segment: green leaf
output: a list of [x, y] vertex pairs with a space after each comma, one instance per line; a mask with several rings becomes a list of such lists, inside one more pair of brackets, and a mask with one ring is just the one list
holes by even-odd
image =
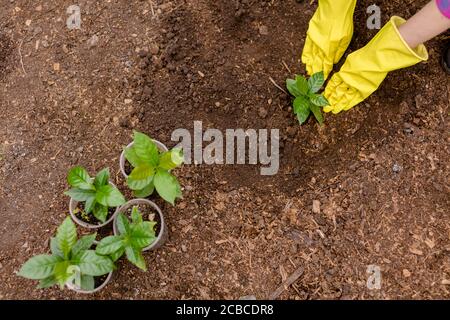
[[95, 188], [100, 188], [100, 187], [108, 184], [110, 175], [109, 168], [106, 168], [97, 173], [97, 174], [95, 178], [94, 183]]
[[85, 203], [84, 208], [86, 212], [87, 213], [91, 213], [94, 209], [97, 203], [96, 202], [96, 195], [94, 194], [89, 198], [87, 199]]
[[323, 124], [324, 120], [323, 115], [319, 106], [313, 105], [310, 106], [310, 107], [317, 121], [321, 124]]
[[98, 203], [97, 203], [94, 208], [93, 210], [93, 214], [97, 219], [103, 223], [107, 221], [106, 220], [108, 215], [108, 207], [102, 205]]
[[302, 95], [307, 95], [309, 90], [309, 87], [308, 82], [305, 77], [304, 77], [300, 75], [296, 75], [296, 83], [298, 90], [301, 94]]
[[179, 166], [183, 163], [184, 160], [183, 153], [182, 149], [178, 148], [175, 148], [170, 151], [165, 152], [161, 155], [159, 163], [159, 168], [161, 168], [167, 170], [171, 170]]
[[154, 222], [152, 223], [147, 221], [146, 223], [142, 223], [138, 225], [134, 226], [132, 233], [131, 231], [130, 240], [130, 244], [135, 248], [141, 249], [146, 247], [150, 245], [151, 243], [155, 241], [155, 233], [153, 228], [155, 224]]
[[76, 166], [69, 171], [67, 179], [69, 184], [70, 185], [75, 188], [77, 188], [87, 190], [94, 190], [94, 187], [92, 183], [92, 179], [90, 177], [88, 173], [84, 168], [80, 166]]
[[79, 266], [82, 274], [94, 276], [100, 276], [108, 273], [112, 271], [114, 267], [112, 260], [108, 257], [103, 256], [96, 254], [96, 252], [92, 250], [87, 250], [80, 259]]
[[124, 197], [120, 191], [117, 188], [110, 185], [104, 185], [97, 190], [96, 197], [97, 202], [104, 206], [111, 207], [117, 207], [125, 203], [126, 202]]
[[320, 107], [328, 106], [329, 104], [328, 100], [322, 95], [314, 94], [312, 94], [310, 98], [310, 100], [312, 103], [313, 104]]
[[315, 93], [319, 91], [325, 82], [324, 74], [321, 70], [321, 72], [316, 73], [309, 78], [308, 83], [310, 90], [310, 92]]
[[125, 216], [124, 214], [120, 213], [119, 213], [117, 217], [116, 225], [120, 234], [128, 234], [130, 231], [130, 225], [129, 221]]
[[64, 194], [69, 196], [74, 200], [79, 202], [83, 202], [88, 200], [95, 196], [95, 191], [93, 190], [85, 190], [77, 188], [73, 188], [65, 192], [64, 193]]
[[128, 162], [133, 166], [131, 167], [137, 167], [144, 164], [146, 163], [141, 159], [140, 159], [136, 153], [135, 148], [134, 149], [132, 145], [131, 147], [125, 148], [124, 151], [125, 157]]
[[306, 121], [310, 114], [310, 104], [307, 99], [306, 97], [297, 97], [294, 101], [293, 105], [294, 107], [294, 111], [300, 123], [301, 124], [302, 124]]
[[152, 181], [154, 177], [155, 171], [154, 167], [150, 165], [146, 164], [144, 164], [133, 169], [127, 180], [127, 183], [131, 190], [141, 190], [147, 187]]
[[75, 225], [72, 221], [70, 217], [67, 217], [59, 227], [58, 226], [56, 237], [58, 245], [65, 259], [68, 259], [72, 248], [75, 244], [77, 240], [77, 234]]
[[58, 256], [62, 258], [65, 256], [59, 247], [58, 240], [57, 241], [56, 237], [51, 237], [50, 241], [50, 245], [51, 253], [56, 256]]
[[95, 239], [97, 235], [95, 232], [94, 234], [88, 235], [86, 235], [80, 238], [73, 247], [72, 250], [72, 255], [75, 256], [79, 255], [80, 252], [90, 249], [94, 243]]
[[105, 256], [110, 255], [114, 253], [123, 248], [124, 243], [122, 237], [118, 236], [108, 236], [101, 240], [99, 244], [97, 246], [95, 251], [100, 255], [104, 255]]
[[296, 97], [301, 96], [302, 94], [300, 91], [298, 86], [296, 80], [291, 79], [287, 79], [286, 82], [286, 86], [290, 94]]
[[153, 181], [152, 181], [144, 188], [140, 190], [133, 190], [133, 193], [135, 197], [140, 198], [145, 198], [153, 194], [154, 190], [154, 185]]
[[81, 278], [81, 289], [87, 291], [91, 291], [95, 289], [95, 281], [93, 276], [87, 275], [83, 275], [82, 273]]
[[62, 289], [63, 287], [67, 281], [72, 275], [73, 274], [69, 273], [67, 269], [70, 267], [70, 261], [66, 260], [67, 261], [61, 261], [56, 264], [54, 269], [54, 273], [55, 279], [60, 286]]
[[122, 248], [115, 252], [109, 255], [113, 262], [117, 261], [118, 259], [122, 257], [125, 252], [125, 247], [122, 247]]
[[133, 264], [144, 271], [148, 270], [147, 269], [145, 260], [142, 255], [141, 250], [128, 246], [125, 250], [126, 255], [128, 260]]
[[60, 257], [53, 255], [48, 255], [44, 254], [42, 255], [38, 255], [31, 258], [23, 265], [18, 273], [19, 276], [29, 279], [38, 280], [47, 278], [53, 275], [54, 269], [57, 263], [61, 261]]
[[177, 197], [181, 197], [181, 188], [176, 178], [168, 172], [164, 170], [158, 169], [156, 174], [154, 178], [154, 184], [157, 191], [160, 196], [165, 200], [174, 205], [175, 200]]
[[51, 287], [57, 284], [56, 278], [52, 275], [44, 279], [41, 279], [37, 288], [39, 289], [43, 289]]
[[132, 208], [131, 217], [133, 225], [134, 224], [138, 224], [143, 222], [142, 214], [140, 212], [137, 205]]
[[142, 161], [155, 167], [158, 165], [159, 153], [158, 149], [156, 145], [150, 137], [140, 132], [134, 131], [134, 143], [132, 147], [134, 150], [138, 158]]

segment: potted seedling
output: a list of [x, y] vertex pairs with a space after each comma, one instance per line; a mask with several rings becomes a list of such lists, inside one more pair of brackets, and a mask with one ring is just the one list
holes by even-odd
[[119, 206], [126, 202], [124, 197], [114, 184], [109, 181], [110, 176], [108, 167], [102, 170], [92, 179], [84, 167], [76, 166], [69, 171], [67, 179], [69, 184], [72, 188], [64, 193], [70, 197], [69, 209], [72, 219], [78, 224], [84, 227], [93, 229], [102, 227], [112, 222]]
[[[143, 217], [145, 221], [149, 221], [155, 224], [155, 237], [154, 241], [142, 250], [147, 251], [154, 250], [160, 248], [164, 244], [168, 237], [168, 231], [167, 227], [165, 223], [164, 217], [162, 212], [158, 205], [151, 201], [147, 199], [134, 199], [129, 201], [119, 209], [119, 214], [121, 213], [127, 217], [132, 217], [133, 210], [136, 208]], [[114, 235], [121, 235], [118, 227], [118, 217], [117, 215], [113, 222], [113, 229]]]
[[293, 112], [295, 113], [300, 124], [305, 123], [311, 113], [312, 112], [317, 121], [322, 124], [324, 120], [321, 108], [330, 104], [328, 101], [323, 95], [318, 93], [325, 81], [323, 72], [319, 72], [311, 76], [308, 80], [304, 77], [296, 74], [295, 79], [287, 79], [286, 83], [288, 91], [295, 97], [293, 104]]
[[18, 275], [28, 279], [40, 280], [38, 288], [47, 288], [58, 284], [61, 289], [65, 287], [71, 290], [81, 293], [93, 293], [98, 291], [105, 287], [111, 278], [114, 267], [113, 261], [108, 257], [102, 256], [98, 254], [92, 249], [95, 244], [95, 240], [96, 234], [87, 235], [78, 239], [75, 225], [68, 216], [57, 230], [56, 236], [52, 238], [50, 242], [51, 254], [43, 254], [35, 256], [28, 260], [21, 268]]
[[154, 190], [165, 200], [174, 205], [176, 198], [181, 197], [181, 188], [177, 178], [169, 172], [183, 163], [183, 155], [181, 149], [176, 148], [169, 150], [159, 147], [157, 143], [145, 134], [135, 131], [134, 134], [134, 142], [125, 148], [122, 154], [120, 164], [122, 173], [126, 177], [128, 187], [132, 190], [134, 195], [139, 198], [145, 198], [153, 194]]
[[[131, 222], [125, 213], [120, 212], [117, 216], [114, 222], [114, 231], [115, 235], [107, 237], [101, 240], [97, 246], [96, 252], [101, 255], [110, 256], [113, 261], [116, 261], [125, 254], [128, 260], [143, 271], [147, 270], [146, 262], [142, 254], [142, 252], [151, 248], [152, 244], [159, 241], [164, 231], [160, 229], [160, 234], [157, 238], [155, 235], [155, 229], [157, 222], [145, 220], [142, 215], [137, 206], [133, 206], [131, 205], [126, 208], [132, 212], [130, 212]], [[140, 201], [149, 201], [144, 199], [136, 199]], [[161, 216], [161, 223], [164, 223]]]

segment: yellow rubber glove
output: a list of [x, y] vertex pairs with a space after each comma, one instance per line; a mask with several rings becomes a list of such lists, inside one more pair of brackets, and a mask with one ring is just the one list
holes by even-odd
[[333, 64], [337, 63], [343, 55], [351, 41], [353, 34], [353, 17], [357, 0], [319, 0], [318, 8], [310, 22], [306, 40], [302, 55], [302, 61], [306, 66], [307, 72], [310, 76], [318, 72], [323, 71], [326, 79], [333, 68]]
[[428, 60], [428, 52], [423, 44], [414, 49], [410, 48], [401, 36], [398, 27], [406, 21], [402, 18], [394, 16], [365, 47], [349, 55], [341, 70], [332, 77], [327, 85], [324, 95], [328, 100], [331, 105], [324, 108], [325, 112], [332, 112], [336, 114], [344, 110], [348, 110], [364, 100], [377, 90], [389, 72], [411, 66], [423, 61]]

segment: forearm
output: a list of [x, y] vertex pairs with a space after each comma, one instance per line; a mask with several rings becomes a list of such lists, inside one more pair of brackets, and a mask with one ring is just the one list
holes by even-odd
[[431, 0], [425, 7], [412, 17], [405, 23], [399, 27], [399, 31], [406, 43], [412, 48], [416, 48], [418, 45], [422, 44], [440, 34], [450, 28], [450, 19], [445, 16], [440, 10], [437, 5], [436, 0]]
[[353, 12], [355, 8], [357, 0], [320, 0], [318, 1], [319, 9], [324, 9], [328, 11], [341, 11], [339, 12], [345, 11], [349, 11]]

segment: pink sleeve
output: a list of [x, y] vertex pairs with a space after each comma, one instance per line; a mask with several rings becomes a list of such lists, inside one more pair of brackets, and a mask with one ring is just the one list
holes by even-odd
[[450, 19], [450, 0], [436, 0], [437, 5], [439, 9], [442, 13], [445, 16]]

